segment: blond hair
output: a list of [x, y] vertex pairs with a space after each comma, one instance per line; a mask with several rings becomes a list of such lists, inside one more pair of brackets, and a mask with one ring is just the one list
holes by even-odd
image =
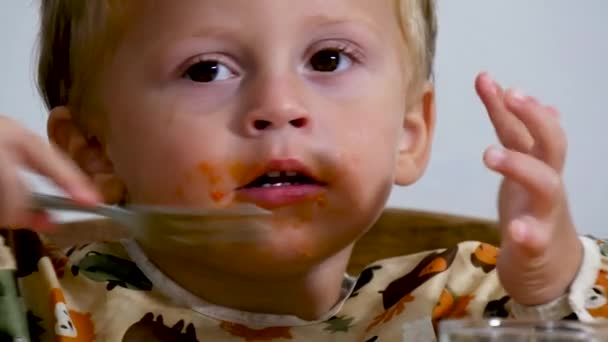
[[407, 43], [408, 50], [411, 61], [414, 66], [414, 71], [411, 77], [411, 82], [415, 83], [432, 78], [434, 72], [433, 68], [436, 50], [437, 25], [436, 4], [436, 0], [397, 0], [397, 13], [404, 38]]
[[120, 36], [125, 28], [124, 21], [124, 2], [120, 0], [41, 0], [41, 7], [40, 11], [41, 23], [39, 39], [38, 74], [37, 78], [39, 90], [48, 109], [69, 104], [78, 108], [82, 105], [84, 100], [92, 90], [93, 80], [101, 70], [104, 62], [118, 45]]
[[[120, 5], [129, 2], [118, 0], [41, 0], [41, 24], [38, 69], [38, 85], [47, 108], [51, 109], [55, 107], [68, 104], [79, 108], [93, 87], [91, 80], [95, 79], [105, 60], [117, 45], [124, 26], [125, 11]], [[414, 67], [409, 79], [414, 83], [432, 78], [437, 29], [435, 7], [435, 0], [396, 0], [396, 11], [408, 49], [408, 53]]]

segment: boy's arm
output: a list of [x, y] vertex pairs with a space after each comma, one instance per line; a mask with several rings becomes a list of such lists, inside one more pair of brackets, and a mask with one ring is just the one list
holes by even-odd
[[487, 167], [503, 176], [498, 197], [499, 228], [501, 233], [501, 254], [496, 267], [502, 286], [516, 302], [532, 307], [539, 307], [548, 303], [554, 303], [568, 293], [577, 275], [588, 264], [583, 262], [583, 254], [593, 253], [581, 243], [571, 215], [563, 175], [566, 157], [567, 143], [566, 133], [559, 121], [559, 112], [554, 107], [545, 105], [536, 98], [513, 89], [505, 90], [487, 74], [482, 74], [476, 80], [476, 89], [487, 110], [502, 146], [489, 148], [483, 157]]
[[606, 251], [608, 247], [608, 242], [589, 237], [581, 237], [584, 252], [581, 265], [575, 278], [571, 284], [567, 293], [548, 303], [534, 306], [521, 305], [515, 302], [511, 303], [510, 310], [513, 317], [520, 319], [557, 320], [565, 318], [576, 318], [582, 321], [589, 322], [601, 318], [608, 318], [608, 259]]
[[496, 267], [496, 262], [501, 250], [495, 246], [479, 242], [464, 242], [459, 244], [457, 254], [448, 265], [445, 276], [440, 276], [435, 279], [441, 287], [441, 291], [435, 286], [429, 287], [435, 300], [432, 317], [435, 324], [444, 319], [477, 318], [512, 318], [526, 320], [549, 320], [578, 319], [585, 322], [608, 317], [608, 243], [589, 237], [580, 237], [584, 252], [581, 265], [573, 281], [565, 293], [552, 301], [538, 305], [524, 305], [514, 300], [501, 284]]
[[587, 322], [608, 317], [608, 242], [589, 237], [580, 237], [584, 252], [581, 265], [573, 281], [565, 293], [552, 301], [538, 305], [524, 305], [516, 301], [502, 286], [496, 270], [496, 260], [501, 252], [498, 248], [488, 244], [476, 242], [464, 242], [459, 245], [459, 254], [449, 268], [443, 291], [437, 300], [433, 313], [434, 321], [467, 317], [478, 318], [510, 318], [526, 320], [551, 320], [576, 319]]

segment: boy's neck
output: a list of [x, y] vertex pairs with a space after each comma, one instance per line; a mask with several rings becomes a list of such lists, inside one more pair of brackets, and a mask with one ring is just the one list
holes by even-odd
[[161, 255], [142, 246], [148, 258], [171, 279], [188, 291], [206, 301], [218, 305], [248, 312], [283, 315], [293, 315], [305, 320], [316, 320], [331, 309], [340, 299], [343, 279], [352, 250], [353, 246], [351, 245], [305, 273], [283, 277], [265, 278], [248, 278], [206, 267], [202, 259], [199, 263], [194, 259], [169, 258], [165, 255]]

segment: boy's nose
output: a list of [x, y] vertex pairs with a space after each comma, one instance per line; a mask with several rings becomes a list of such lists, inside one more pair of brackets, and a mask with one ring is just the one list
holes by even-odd
[[257, 88], [252, 97], [254, 100], [250, 103], [249, 110], [246, 114], [244, 119], [245, 129], [248, 135], [255, 136], [269, 131], [282, 130], [287, 128], [304, 129], [309, 128], [311, 121], [310, 115], [303, 104], [301, 95], [294, 85], [287, 82], [273, 82]]
[[287, 127], [300, 128], [305, 128], [309, 123], [309, 119], [307, 115], [291, 109], [285, 108], [284, 110], [276, 111], [269, 111], [259, 112], [251, 117], [248, 121], [248, 129], [250, 133], [255, 134], [260, 131], [278, 129]]

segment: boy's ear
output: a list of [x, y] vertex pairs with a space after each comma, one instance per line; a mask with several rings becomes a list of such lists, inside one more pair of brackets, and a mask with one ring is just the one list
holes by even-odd
[[105, 150], [99, 138], [99, 132], [93, 132], [93, 129], [86, 129], [74, 119], [73, 114], [67, 106], [60, 106], [51, 110], [47, 123], [47, 133], [51, 142], [57, 146], [73, 160], [79, 167], [91, 180], [103, 196], [105, 202], [111, 204], [121, 203], [124, 199], [126, 192], [124, 184], [114, 172], [114, 168], [112, 163], [108, 158]]
[[423, 174], [429, 161], [436, 116], [435, 107], [435, 96], [433, 84], [430, 82], [426, 82], [421, 96], [413, 99], [413, 103], [409, 104], [408, 111], [404, 117], [401, 135], [397, 152], [397, 158], [395, 174], [395, 184], [404, 186], [410, 185], [418, 180]]

